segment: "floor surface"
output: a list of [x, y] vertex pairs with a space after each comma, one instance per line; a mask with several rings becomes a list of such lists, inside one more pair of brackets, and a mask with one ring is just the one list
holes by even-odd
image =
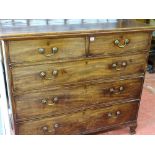
[[[136, 130], [136, 134], [139, 135], [155, 135], [155, 74], [151, 74], [147, 73], [145, 78], [144, 87], [142, 94], [141, 102], [140, 107], [139, 113], [138, 116], [138, 126]], [[123, 129], [115, 130], [108, 132], [102, 134], [106, 135], [125, 135], [129, 134], [129, 128], [125, 128]]]

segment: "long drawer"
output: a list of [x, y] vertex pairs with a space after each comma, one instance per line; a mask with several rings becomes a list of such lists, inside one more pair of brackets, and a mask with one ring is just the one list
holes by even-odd
[[90, 109], [72, 114], [62, 115], [58, 117], [47, 118], [39, 120], [33, 121], [24, 122], [19, 124], [17, 124], [17, 134], [27, 134], [25, 135], [34, 134], [32, 135], [38, 134], [42, 135], [43, 134], [72, 134], [84, 134], [102, 130], [106, 127], [106, 128], [111, 126], [117, 125], [136, 120], [137, 116], [137, 112], [139, 105], [137, 102], [132, 102], [130, 103], [123, 103], [116, 106], [113, 106], [105, 108], [100, 107], [96, 109]]
[[112, 56], [121, 54], [125, 54], [132, 53], [144, 50], [148, 50], [150, 42], [149, 43], [150, 34], [146, 32], [136, 32], [134, 33], [124, 33], [108, 34], [95, 36], [90, 37], [89, 55], [89, 56], [104, 55], [102, 56], [112, 55]]
[[63, 59], [77, 59], [82, 57], [85, 56], [85, 38], [83, 37], [78, 37], [76, 38], [66, 38], [56, 39], [58, 38], [51, 39], [31, 40], [10, 41], [9, 44], [9, 48], [11, 60], [11, 62], [16, 63], [32, 63], [30, 62], [36, 63], [41, 61], [45, 61], [49, 60], [53, 62], [54, 61], [55, 61]]
[[37, 89], [41, 90], [43, 89], [52, 88], [57, 85], [80, 83], [91, 80], [108, 78], [119, 77], [128, 75], [133, 74], [139, 74], [144, 73], [146, 66], [146, 55], [144, 54], [141, 54], [137, 55], [130, 55], [121, 57], [117, 57], [101, 59], [88, 59], [80, 61], [68, 62], [64, 63], [46, 64], [32, 66], [18, 67], [13, 67], [12, 70], [13, 84], [14, 90], [15, 92], [28, 91]]
[[136, 79], [120, 80], [116, 81], [100, 82], [98, 81], [93, 84], [94, 83], [88, 84], [90, 83], [86, 84], [86, 83], [81, 86], [69, 87], [64, 87], [57, 89], [43, 91], [31, 92], [15, 96], [16, 110], [16, 112], [17, 120], [28, 119], [32, 119], [33, 117], [37, 117], [45, 115], [55, 115], [65, 113], [67, 113], [71, 111], [82, 109], [91, 105], [97, 105], [101, 103], [107, 104], [109, 102], [114, 102], [114, 103], [119, 100], [123, 100], [125, 99], [129, 100], [136, 99], [140, 99], [141, 90], [143, 82], [143, 78], [134, 78]]

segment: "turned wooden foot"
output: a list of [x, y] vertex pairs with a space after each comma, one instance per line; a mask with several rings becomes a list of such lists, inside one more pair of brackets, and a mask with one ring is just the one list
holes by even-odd
[[136, 134], [136, 130], [137, 126], [131, 126], [130, 128], [130, 132], [128, 132], [132, 135]]

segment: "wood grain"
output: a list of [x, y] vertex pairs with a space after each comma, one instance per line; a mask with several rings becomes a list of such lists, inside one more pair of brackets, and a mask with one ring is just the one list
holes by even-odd
[[[42, 62], [47, 62], [52, 63], [60, 61], [75, 60], [83, 59], [86, 57], [96, 57], [103, 56], [101, 57], [113, 56], [117, 56], [121, 54], [126, 55], [130, 53], [136, 53], [141, 51], [145, 51], [149, 50], [150, 45], [149, 42], [150, 34], [146, 32], [139, 32], [134, 33], [121, 33], [110, 35], [112, 34], [102, 35], [94, 35], [95, 39], [93, 42], [89, 42], [90, 37], [83, 38], [79, 37], [73, 38], [59, 38], [35, 40], [10, 41], [9, 43], [10, 59], [11, 63], [17, 66], [18, 65], [26, 65], [24, 64], [31, 65], [38, 64]], [[123, 42], [126, 37], [130, 41], [128, 45], [124, 48], [120, 48], [113, 43], [117, 39]], [[52, 54], [52, 48], [53, 48], [56, 47], [59, 51], [54, 54]], [[39, 53], [37, 49], [42, 48], [46, 51], [43, 54]], [[51, 55], [47, 57], [46, 55]]]
[[[116, 20], [116, 22], [69, 24], [66, 21], [64, 25], [32, 26], [20, 26], [16, 25], [10, 26], [6, 26], [0, 25], [0, 39], [4, 41], [4, 47], [3, 51], [6, 55], [4, 58], [6, 63], [5, 68], [8, 78], [7, 82], [10, 91], [9, 94], [12, 107], [13, 115], [15, 126], [16, 134], [91, 134], [100, 131], [108, 131], [115, 128], [129, 126], [131, 133], [135, 133], [139, 105], [147, 63], [147, 61], [151, 40], [151, 34], [155, 27], [137, 22], [134, 20]], [[58, 51], [49, 57], [45, 57], [44, 54], [38, 53], [38, 48], [45, 48], [45, 54], [50, 54], [52, 47], [57, 47]], [[123, 48], [118, 47], [113, 43], [117, 38], [123, 45], [125, 39], [129, 39], [129, 43]], [[89, 38], [95, 37], [93, 43]]]
[[[139, 106], [137, 102], [132, 102], [130, 103], [125, 103], [115, 106], [104, 108], [101, 107], [93, 109], [87, 109], [87, 110], [72, 114], [64, 115], [57, 117], [47, 118], [39, 120], [20, 123], [21, 124], [17, 124], [18, 128], [18, 134], [25, 135], [23, 134], [29, 135], [34, 134], [32, 135], [41, 134], [39, 135], [48, 134], [55, 134], [59, 135], [66, 134], [64, 135], [71, 134], [81, 134], [90, 133], [95, 131], [99, 129], [102, 130], [106, 127], [114, 125], [124, 124], [123, 123], [131, 121], [135, 121], [137, 117], [137, 111]], [[44, 132], [42, 127], [47, 127], [48, 131]], [[118, 113], [118, 110], [120, 114], [116, 114]]]
[[[10, 41], [9, 43], [10, 55], [12, 64], [13, 63], [29, 63], [33, 62], [37, 63], [38, 62], [50, 60], [51, 62], [55, 62], [62, 59], [68, 60], [77, 59], [83, 57], [85, 57], [85, 38], [75, 37], [77, 38], [70, 38], [52, 39], [33, 40], [14, 41]], [[45, 53], [44, 54], [40, 54], [38, 51], [39, 48], [43, 48], [45, 49]], [[54, 54], [52, 54], [52, 48], [54, 48], [54, 47], [58, 48], [58, 52], [57, 52]], [[48, 55], [51, 54], [53, 55], [47, 57], [46, 55]]]
[[[113, 76], [118, 77], [124, 76], [132, 74], [143, 74], [146, 67], [146, 55], [144, 54], [141, 54], [137, 55], [133, 55], [120, 57], [116, 57], [103, 59], [95, 59], [89, 60], [89, 59], [82, 61], [78, 61], [63, 63], [50, 64], [42, 65], [31, 66], [21, 67], [16, 67], [12, 68], [13, 79], [14, 89], [15, 92], [27, 91], [31, 91], [37, 89], [37, 90], [41, 90], [49, 88], [53, 88], [57, 85], [67, 84], [78, 83], [85, 83], [85, 81], [90, 81], [95, 79], [108, 78], [112, 78]], [[42, 71], [46, 72], [46, 76], [52, 79], [48, 80], [40, 77], [40, 72], [43, 72]], [[116, 70], [116, 68], [112, 68], [112, 64], [114, 64], [114, 63], [118, 64], [120, 70]], [[52, 73], [55, 70], [59, 71], [57, 76], [53, 76]], [[128, 63], [126, 67], [123, 67], [120, 65], [124, 62]]]
[[84, 24], [70, 24], [58, 25], [52, 24], [54, 25], [41, 26], [37, 25], [37, 26], [13, 26], [15, 25], [3, 27], [2, 25], [0, 28], [0, 39], [7, 40], [12, 40], [27, 39], [34, 38], [32, 39], [42, 38], [46, 38], [58, 36], [60, 37], [71, 36], [78, 36], [92, 34], [104, 34], [108, 33], [127, 32], [133, 32], [144, 31], [151, 32], [155, 30], [155, 26], [142, 23], [135, 20], [118, 20], [115, 22], [96, 23]]
[[[137, 33], [117, 33], [110, 35], [112, 34], [108, 34], [101, 36], [103, 35], [94, 35], [95, 39], [93, 42], [90, 42], [89, 52], [89, 56], [103, 55], [106, 56], [108, 55], [115, 56], [122, 54], [130, 54], [135, 52], [138, 51], [148, 50], [149, 48], [149, 40], [150, 34], [146, 32], [141, 32]], [[121, 48], [114, 44], [114, 41], [117, 40], [119, 40], [124, 46], [124, 40], [127, 39], [129, 40], [129, 44], [128, 44], [123, 48]]]
[[[15, 97], [17, 117], [17, 120], [28, 119], [30, 119], [34, 117], [38, 117], [38, 118], [44, 115], [54, 115], [66, 113], [72, 111], [76, 109], [80, 109], [81, 111], [84, 107], [88, 107], [91, 105], [103, 103], [106, 104], [109, 102], [115, 102], [119, 100], [124, 100], [126, 99], [131, 100], [136, 99], [140, 99], [141, 89], [143, 82], [143, 78], [134, 78], [136, 79], [123, 80], [119, 80], [111, 82], [104, 82], [100, 83], [96, 81], [96, 83], [86, 84], [86, 83], [81, 86], [67, 87], [57, 89], [53, 90], [41, 91], [36, 92], [17, 95]], [[58, 97], [58, 102], [54, 103], [53, 102], [54, 97]], [[47, 101], [47, 103], [42, 103], [43, 99]], [[114, 92], [109, 91], [114, 88]], [[123, 87], [122, 91], [119, 89]]]

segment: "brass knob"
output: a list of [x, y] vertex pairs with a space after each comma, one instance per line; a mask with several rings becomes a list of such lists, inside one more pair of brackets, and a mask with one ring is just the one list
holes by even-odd
[[127, 66], [127, 62], [122, 62], [122, 66], [124, 67]]
[[118, 66], [116, 65], [118, 64], [114, 63], [112, 64], [112, 68], [114, 68]]
[[127, 65], [127, 62], [123, 61], [125, 62], [122, 62], [120, 66], [119, 62], [115, 63], [112, 64], [112, 68], [116, 70], [117, 71], [123, 70]]
[[38, 52], [41, 54], [43, 54], [45, 51], [45, 49], [43, 48], [38, 48]]
[[117, 45], [121, 42], [119, 40], [115, 40], [114, 44], [115, 43]]
[[119, 111], [117, 111], [116, 114], [119, 115], [122, 113]]
[[124, 89], [124, 87], [122, 86], [118, 89], [121, 91], [125, 90]]
[[58, 103], [58, 99], [59, 100], [57, 96], [55, 97], [53, 97], [53, 103]]
[[54, 130], [53, 129], [49, 130], [48, 126], [44, 126], [43, 128], [42, 126], [42, 129], [45, 135], [46, 132], [46, 134], [50, 134], [54, 132]]
[[60, 125], [56, 123], [55, 125], [54, 123], [54, 128], [58, 128], [59, 126]]
[[114, 88], [110, 88], [110, 92], [113, 93], [115, 91]]
[[43, 104], [47, 104], [48, 100], [47, 102], [47, 99], [42, 99], [41, 102]]
[[112, 115], [112, 113], [108, 113], [108, 117], [111, 117]]
[[129, 39], [125, 39], [125, 44], [128, 44], [129, 43]]
[[48, 127], [46, 126], [45, 126], [42, 128], [44, 132], [47, 132], [48, 131]]
[[58, 70], [53, 70], [52, 74], [54, 75], [52, 76], [57, 76], [58, 74]]
[[46, 76], [46, 72], [42, 71], [41, 70], [40, 75], [41, 77], [45, 77]]
[[54, 54], [58, 52], [58, 48], [57, 47], [53, 47], [52, 50], [53, 55]]

